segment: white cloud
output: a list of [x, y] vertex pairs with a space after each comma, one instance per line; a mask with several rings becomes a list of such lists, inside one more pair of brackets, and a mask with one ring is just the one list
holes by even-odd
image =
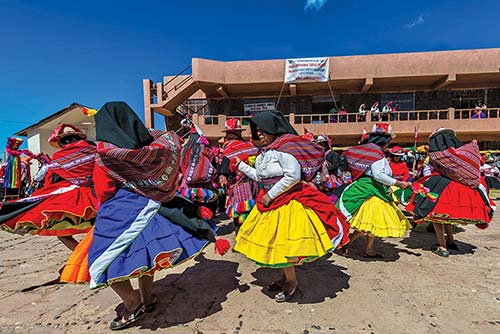
[[405, 29], [409, 29], [413, 28], [418, 25], [422, 24], [424, 22], [424, 18], [420, 15], [414, 21], [404, 26]]
[[306, 0], [304, 10], [312, 10], [319, 11], [325, 4], [328, 0]]

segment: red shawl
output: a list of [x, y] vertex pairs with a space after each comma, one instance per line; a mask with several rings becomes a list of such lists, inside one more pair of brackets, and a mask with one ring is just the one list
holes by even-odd
[[290, 154], [296, 158], [300, 164], [303, 178], [307, 181], [311, 181], [315, 176], [317, 172], [322, 166], [325, 156], [323, 147], [305, 139], [301, 136], [290, 134], [286, 134], [279, 137], [271, 144], [263, 149], [263, 151], [272, 149], [278, 151]]
[[[264, 212], [276, 209], [287, 204], [292, 200], [296, 200], [305, 206], [312, 209], [323, 223], [328, 234], [331, 240], [341, 232], [343, 232], [343, 236], [339, 246], [345, 245], [349, 241], [348, 232], [350, 227], [349, 226], [344, 215], [334, 206], [328, 196], [304, 183], [299, 183], [288, 191], [275, 198], [271, 203], [269, 207], [265, 207], [262, 202], [262, 198], [267, 192], [262, 189], [257, 198], [257, 207], [260, 212]], [[338, 217], [344, 231], [340, 231], [336, 221]]]
[[382, 150], [379, 146], [370, 143], [358, 146], [354, 146], [349, 148], [344, 152], [344, 156], [347, 162], [349, 170], [351, 173], [353, 180], [359, 179], [370, 167], [373, 163], [385, 157]]
[[257, 155], [259, 151], [254, 145], [248, 142], [241, 140], [229, 140], [224, 148], [223, 155], [229, 159], [237, 157], [243, 156], [245, 157]]
[[409, 170], [405, 162], [400, 162], [390, 161], [390, 167], [392, 171], [392, 177], [399, 181], [408, 181], [409, 177]]
[[99, 142], [97, 146], [97, 163], [108, 176], [119, 184], [141, 195], [160, 202], [167, 202], [174, 197], [177, 187], [179, 171], [179, 156], [180, 146], [177, 135], [172, 132], [165, 132], [154, 130], [151, 133], [155, 140], [150, 145], [137, 149], [124, 149], [107, 142]]
[[64, 146], [54, 153], [53, 160], [49, 166], [49, 171], [58, 175], [64, 179], [72, 183], [81, 186], [89, 186], [92, 182], [91, 178], [94, 165], [96, 150], [96, 146], [89, 143], [83, 140], [78, 141]]

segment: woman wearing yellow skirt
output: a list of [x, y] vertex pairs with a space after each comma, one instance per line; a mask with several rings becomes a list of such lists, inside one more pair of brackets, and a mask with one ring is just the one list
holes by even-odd
[[396, 186], [402, 189], [408, 188], [411, 183], [394, 179], [388, 161], [385, 157], [383, 151], [387, 147], [394, 136], [390, 125], [383, 123], [377, 123], [373, 128], [367, 139], [359, 146], [351, 147], [344, 153], [352, 176], [355, 181], [345, 189], [339, 199], [337, 206], [349, 221], [351, 228], [355, 230], [350, 237], [350, 243], [344, 247], [344, 254], [347, 255], [350, 244], [359, 237], [366, 235], [367, 239], [366, 247], [363, 256], [369, 258], [382, 258], [383, 256], [375, 251], [374, 242], [376, 237], [391, 237], [402, 238], [410, 225], [404, 215], [394, 202], [389, 191], [389, 187]]
[[263, 146], [261, 154], [256, 158], [254, 168], [236, 158], [235, 162], [239, 170], [252, 179], [262, 183], [263, 189], [257, 199], [257, 203], [241, 227], [236, 239], [235, 250], [262, 266], [282, 269], [282, 276], [279, 281], [271, 283], [267, 288], [276, 293], [275, 300], [281, 302], [288, 300], [297, 291], [297, 283], [294, 266], [313, 261], [339, 246], [348, 242], [348, 226], [342, 214], [332, 205], [327, 196], [301, 182], [301, 176], [315, 175], [323, 155], [322, 148], [296, 135], [295, 131], [279, 111], [267, 111], [256, 114], [250, 121], [253, 138]]

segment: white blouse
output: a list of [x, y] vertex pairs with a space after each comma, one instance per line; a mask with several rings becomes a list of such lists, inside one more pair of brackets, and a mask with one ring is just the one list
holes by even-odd
[[301, 170], [300, 165], [296, 158], [290, 154], [274, 150], [269, 150], [258, 155], [255, 162], [255, 168], [254, 168], [243, 162], [239, 162], [238, 169], [248, 177], [255, 181], [260, 182], [264, 179], [266, 179], [283, 176], [267, 193], [270, 198], [273, 199], [284, 193], [295, 185], [301, 181]]
[[389, 162], [386, 158], [382, 158], [371, 165], [369, 169], [365, 172], [365, 174], [372, 177], [377, 181], [385, 185], [391, 186], [395, 185], [397, 180], [392, 177], [392, 171]]

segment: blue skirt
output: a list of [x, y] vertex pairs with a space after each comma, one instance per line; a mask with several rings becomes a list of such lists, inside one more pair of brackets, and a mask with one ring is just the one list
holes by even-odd
[[[101, 207], [96, 218], [93, 241], [88, 254], [89, 270], [91, 278], [90, 287], [95, 288], [108, 285], [114, 282], [122, 281], [147, 275], [151, 275], [157, 270], [169, 268], [195, 256], [210, 242], [206, 240], [196, 238], [181, 227], [172, 223], [166, 218], [158, 214], [160, 203], [121, 188], [113, 198], [105, 202]], [[213, 227], [215, 232], [218, 227]]]

